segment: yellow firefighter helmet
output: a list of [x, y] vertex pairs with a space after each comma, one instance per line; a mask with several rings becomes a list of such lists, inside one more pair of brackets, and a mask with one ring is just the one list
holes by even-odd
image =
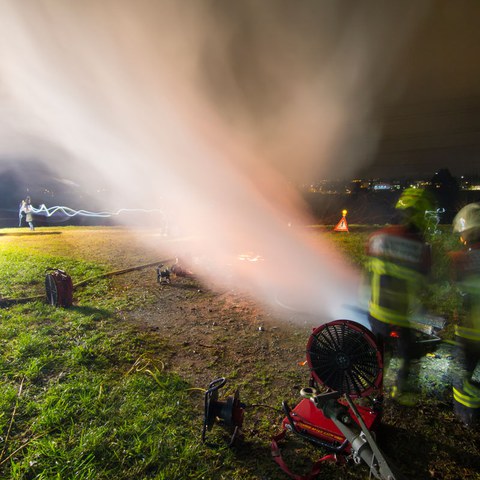
[[458, 212], [453, 221], [453, 232], [459, 234], [462, 239], [467, 243], [471, 243], [480, 239], [480, 204], [476, 203], [472, 203], [465, 206]]
[[397, 202], [395, 208], [401, 212], [409, 222], [413, 223], [416, 227], [422, 230], [426, 229], [427, 221], [425, 214], [425, 212], [434, 210], [434, 203], [433, 196], [427, 190], [419, 188], [406, 188], [403, 192]]

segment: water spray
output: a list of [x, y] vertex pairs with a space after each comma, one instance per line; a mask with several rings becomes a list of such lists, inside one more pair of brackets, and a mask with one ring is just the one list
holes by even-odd
[[[301, 7], [273, 1], [216, 2], [202, 1], [185, 3], [169, 0], [160, 2], [115, 0], [71, 2], [38, 1], [32, 2], [5, 1], [0, 6], [2, 99], [9, 105], [7, 120], [17, 142], [4, 142], [11, 155], [38, 157], [57, 171], [61, 153], [63, 165], [82, 164], [81, 175], [105, 179], [111, 200], [130, 205], [168, 205], [168, 214], [182, 230], [198, 236], [201, 252], [221, 265], [223, 259], [247, 248], [271, 259], [255, 272], [237, 262], [234, 285], [248, 285], [258, 300], [270, 304], [276, 293], [281, 298], [298, 294], [289, 304], [307, 305], [316, 318], [331, 310], [332, 299], [341, 304], [357, 292], [358, 273], [322, 242], [319, 247], [310, 245], [298, 229], [287, 226], [312, 224], [306, 205], [295, 187], [309, 178], [328, 176], [334, 168], [347, 177], [371, 156], [378, 135], [372, 115], [377, 97], [390, 82], [390, 72], [417, 20], [418, 7], [384, 3], [372, 13], [368, 8], [333, 6], [326, 8], [313, 0], [302, 3]], [[38, 214], [105, 218], [113, 215], [128, 224], [121, 212], [94, 212], [58, 207], [36, 209]], [[292, 293], [291, 284], [305, 285]]]

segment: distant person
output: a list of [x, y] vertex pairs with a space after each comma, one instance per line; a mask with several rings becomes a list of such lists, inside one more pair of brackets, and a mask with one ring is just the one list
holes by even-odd
[[465, 206], [458, 212], [453, 221], [453, 231], [458, 235], [461, 242], [464, 246], [462, 250], [453, 252], [451, 256], [454, 276], [463, 298], [463, 310], [458, 323], [455, 327], [455, 337], [457, 344], [457, 356], [460, 370], [453, 380], [453, 392], [454, 410], [457, 416], [466, 424], [470, 426], [478, 425], [480, 421], [480, 383], [472, 378], [480, 359], [480, 204], [474, 203]]
[[24, 207], [25, 215], [25, 219], [27, 223], [29, 226], [30, 230], [34, 231], [35, 230], [33, 222], [33, 218], [31, 201], [30, 197], [27, 197], [25, 201], [25, 209]]
[[22, 227], [23, 218], [25, 215], [26, 200], [24, 199], [21, 200], [19, 207], [19, 227]]
[[416, 380], [411, 373], [411, 362], [416, 357], [415, 335], [411, 325], [412, 315], [419, 311], [421, 303], [419, 297], [431, 268], [431, 249], [424, 237], [426, 222], [425, 212], [433, 209], [433, 201], [429, 193], [422, 189], [408, 188], [401, 195], [395, 207], [401, 216], [401, 224], [388, 226], [372, 234], [367, 242], [366, 251], [368, 257], [367, 266], [370, 287], [369, 316], [371, 328], [383, 353], [385, 367], [387, 367], [396, 346], [400, 357], [400, 365], [397, 372], [395, 384], [391, 391], [391, 397], [400, 403], [406, 405], [412, 405], [416, 402], [415, 386]]

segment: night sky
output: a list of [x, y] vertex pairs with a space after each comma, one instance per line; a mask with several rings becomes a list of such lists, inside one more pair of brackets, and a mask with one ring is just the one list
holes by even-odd
[[379, 117], [383, 126], [380, 144], [372, 166], [368, 171], [384, 175], [416, 172], [427, 173], [440, 168], [448, 168], [455, 175], [473, 172], [480, 173], [480, 1], [461, 0], [457, 1], [435, 1], [424, 16], [392, 73], [390, 85], [392, 91], [399, 89], [397, 98], [393, 95], [385, 101]]
[[[188, 93], [212, 104], [226, 127], [260, 147], [259, 152], [274, 159], [269, 161], [284, 174], [302, 182], [324, 178], [418, 176], [431, 176], [437, 169], [448, 168], [453, 175], [480, 173], [480, 2], [476, 0], [414, 0], [401, 2], [303, 1], [226, 2], [208, 1], [187, 3], [179, 19], [195, 5], [199, 19], [208, 18], [206, 25], [192, 25], [200, 30], [192, 48], [181, 43], [190, 36], [177, 33], [189, 28], [164, 20], [162, 8], [156, 6], [146, 15], [145, 38], [158, 44], [158, 49], [148, 45], [145, 63], [152, 71], [138, 71], [138, 78], [125, 50], [125, 62], [117, 76], [100, 56], [96, 59], [95, 38], [88, 44], [90, 34], [78, 27], [77, 37], [69, 37], [70, 29], [50, 28], [48, 15], [31, 16], [28, 8], [22, 14], [31, 24], [33, 43], [41, 56], [47, 46], [53, 50], [45, 63], [51, 62], [59, 77], [66, 80], [59, 90], [76, 92], [82, 110], [82, 94], [93, 100], [84, 110], [106, 113], [110, 106], [104, 100], [123, 103], [123, 85], [131, 80], [134, 85], [151, 76], [151, 86], [155, 87], [160, 69], [183, 73], [182, 55], [193, 54], [197, 71], [188, 73], [196, 90]], [[26, 62], [24, 90], [15, 85], [16, 59], [22, 59], [25, 53], [10, 40], [2, 47], [12, 63], [3, 71], [0, 63], [0, 165], [17, 157], [35, 159], [40, 146], [50, 145], [46, 154], [51, 169], [63, 162], [58, 176], [80, 182], [69, 167], [82, 158], [62, 145], [63, 138], [53, 128], [44, 139], [31, 134], [28, 124], [22, 133], [22, 117], [16, 118], [8, 97], [9, 88], [14, 84], [22, 104], [42, 114], [51, 110], [34, 91], [36, 79], [55, 78], [55, 71], [29, 71], [30, 64]], [[118, 80], [118, 95], [109, 99], [110, 88], [95, 90], [99, 79], [110, 79]], [[153, 88], [149, 95], [184, 100], [186, 91], [158, 91]], [[105, 2], [106, 8], [116, 9], [135, 12], [131, 3]], [[117, 18], [93, 2], [90, 13], [98, 9], [101, 21]], [[112, 35], [130, 35], [119, 25], [105, 23], [105, 28], [112, 27]], [[154, 57], [157, 50], [172, 60], [172, 65], [163, 64]], [[47, 97], [62, 106], [61, 96], [55, 99], [57, 85], [53, 85]], [[113, 111], [102, 126], [106, 131], [117, 120]], [[302, 177], [296, 176], [302, 158], [307, 158]], [[300, 106], [288, 103], [302, 95]], [[77, 6], [79, 12], [87, 16], [90, 10]], [[7, 15], [3, 15], [5, 28], [11, 24]], [[167, 33], [169, 23], [175, 25], [174, 33]], [[134, 61], [143, 56], [132, 49]], [[99, 71], [88, 70], [93, 61]], [[55, 44], [56, 36], [68, 39]], [[103, 25], [90, 33], [103, 32]], [[170, 47], [178, 40], [180, 47]]]

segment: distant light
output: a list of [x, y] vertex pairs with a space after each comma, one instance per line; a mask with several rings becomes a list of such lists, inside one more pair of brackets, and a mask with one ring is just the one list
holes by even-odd
[[385, 183], [381, 184], [378, 184], [374, 185], [373, 189], [376, 190], [391, 190], [391, 188], [392, 188], [390, 184], [386, 184]]

